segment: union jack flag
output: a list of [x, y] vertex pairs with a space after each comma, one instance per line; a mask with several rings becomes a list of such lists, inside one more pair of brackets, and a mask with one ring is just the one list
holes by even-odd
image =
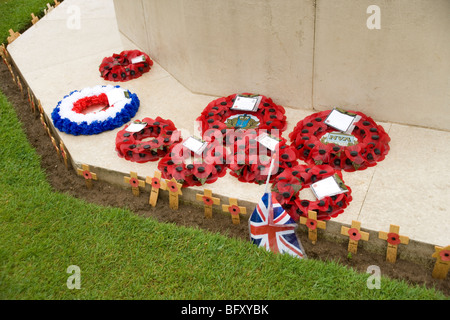
[[281, 206], [274, 197], [271, 192], [266, 192], [261, 199], [252, 214], [249, 220], [249, 225], [251, 241], [256, 245], [266, 248], [266, 250], [278, 253], [287, 253], [291, 255], [302, 259], [305, 255], [300, 242], [295, 232], [297, 225], [287, 212]]

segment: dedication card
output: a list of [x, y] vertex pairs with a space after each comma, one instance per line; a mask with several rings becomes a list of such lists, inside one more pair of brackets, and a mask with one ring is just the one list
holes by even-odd
[[280, 141], [266, 133], [262, 133], [264, 134], [259, 135], [256, 140], [265, 147], [273, 152], [277, 149], [276, 148]]
[[119, 101], [128, 99], [130, 98], [129, 95], [128, 91], [121, 88], [114, 88], [106, 93], [109, 105], [112, 106]]
[[353, 131], [355, 125], [354, 124], [359, 121], [361, 117], [355, 114], [348, 113], [342, 110], [335, 108], [330, 112], [324, 123], [342, 132], [349, 134]]
[[184, 146], [193, 152], [199, 155], [201, 155], [207, 146], [208, 144], [208, 142], [203, 141], [198, 138], [197, 138], [193, 136], [188, 137], [183, 143], [183, 147]]
[[145, 128], [147, 124], [146, 122], [139, 122], [135, 121], [129, 125], [125, 130], [125, 131], [130, 132], [134, 132], [132, 133], [138, 132]]
[[311, 189], [318, 200], [320, 200], [327, 196], [331, 196], [347, 192], [348, 190], [343, 182], [337, 174], [334, 175], [316, 182], [311, 185]]
[[249, 112], [253, 112], [257, 111], [260, 103], [262, 99], [262, 96], [251, 96], [249, 97], [245, 96], [237, 95], [234, 102], [232, 107], [229, 109], [234, 110], [245, 111]]

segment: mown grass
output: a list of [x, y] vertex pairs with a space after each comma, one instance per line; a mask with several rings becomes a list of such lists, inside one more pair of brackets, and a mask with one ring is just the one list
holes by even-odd
[[[40, 158], [27, 140], [16, 114], [4, 95], [0, 95], [0, 299], [191, 299], [233, 300], [238, 299], [344, 299], [447, 299], [439, 292], [417, 286], [411, 287], [404, 282], [381, 278], [381, 289], [367, 289], [368, 274], [361, 274], [332, 262], [326, 263], [314, 260], [300, 260], [284, 255], [274, 255], [250, 244], [201, 230], [159, 223], [152, 219], [139, 217], [127, 210], [97, 206], [69, 196], [52, 191], [39, 164]], [[71, 264], [81, 268], [81, 289], [67, 289], [67, 280], [70, 275], [66, 271]]]
[[13, 31], [19, 31], [21, 32], [31, 25], [31, 13], [35, 13], [35, 16], [42, 17], [44, 14], [44, 9], [47, 8], [47, 3], [53, 6], [54, 2], [50, 0], [0, 0], [0, 44], [2, 43], [7, 44], [7, 38], [9, 35], [9, 29], [13, 29]]

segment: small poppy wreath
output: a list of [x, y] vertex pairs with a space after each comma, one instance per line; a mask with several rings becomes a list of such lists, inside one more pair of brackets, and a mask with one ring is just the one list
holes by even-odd
[[275, 166], [276, 172], [271, 174], [270, 183], [274, 180], [278, 174], [284, 171], [285, 168], [290, 168], [298, 164], [295, 151], [292, 146], [287, 145], [287, 140], [281, 137], [274, 151], [267, 149], [258, 142], [256, 132], [252, 133], [243, 133], [243, 135], [237, 138], [233, 146], [233, 155], [228, 166], [231, 175], [238, 178], [242, 182], [251, 182], [261, 184], [266, 183], [268, 175], [272, 157], [275, 156]]
[[[223, 136], [229, 131], [250, 129], [265, 130], [269, 133], [274, 129], [279, 130], [280, 133], [284, 131], [287, 125], [285, 113], [285, 109], [281, 106], [274, 103], [271, 98], [262, 96], [258, 108], [255, 112], [248, 112], [231, 109], [236, 98], [237, 94], [233, 94], [226, 97], [222, 97], [214, 100], [209, 103], [197, 119], [200, 123], [200, 132], [204, 133], [204, 139], [208, 132], [213, 132], [219, 129]], [[245, 93], [238, 96], [251, 97], [256, 95]]]
[[106, 80], [118, 82], [118, 81], [122, 82], [137, 78], [138, 78], [150, 70], [153, 65], [153, 62], [147, 54], [138, 50], [126, 50], [118, 54], [114, 54], [110, 57], [105, 57], [100, 64], [99, 69], [101, 77]]
[[140, 102], [136, 94], [132, 93], [125, 89], [127, 96], [111, 105], [109, 105], [107, 94], [112, 90], [121, 87], [117, 86], [108, 85], [106, 86], [97, 86], [90, 88], [85, 88], [80, 91], [76, 90], [67, 95], [60, 101], [52, 112], [51, 116], [55, 127], [63, 132], [74, 135], [92, 135], [117, 128], [130, 121], [135, 115], [139, 108]]
[[277, 200], [294, 220], [298, 221], [300, 216], [308, 217], [308, 211], [317, 211], [317, 220], [328, 220], [337, 216], [344, 211], [352, 199], [350, 186], [344, 185], [349, 191], [333, 196], [329, 196], [322, 199], [313, 201], [299, 199], [299, 193], [302, 188], [308, 188], [315, 182], [337, 174], [343, 182], [341, 170], [336, 170], [332, 167], [328, 165], [318, 165], [314, 166], [302, 165], [298, 165], [291, 168], [287, 168], [280, 174], [276, 177], [272, 185], [272, 190], [275, 195]]
[[336, 143], [324, 143], [322, 137], [337, 130], [325, 124], [325, 120], [332, 110], [328, 110], [315, 113], [298, 122], [295, 128], [289, 135], [291, 141], [296, 150], [298, 158], [303, 160], [309, 164], [328, 164], [337, 169], [341, 169], [348, 172], [358, 170], [363, 170], [369, 167], [375, 166], [378, 162], [383, 160], [390, 149], [388, 143], [390, 142], [390, 138], [381, 125], [377, 125], [373, 119], [360, 112], [348, 111], [361, 117], [361, 119], [356, 123], [352, 134], [357, 141], [354, 145], [343, 146]]
[[158, 117], [155, 119], [145, 118], [140, 121], [135, 121], [132, 123], [146, 125], [139, 132], [130, 132], [126, 130], [131, 125], [128, 125], [118, 132], [116, 136], [116, 150], [119, 156], [129, 161], [140, 163], [151, 161], [156, 161], [166, 155], [171, 145], [181, 141], [181, 135], [171, 120], [168, 120]]
[[172, 145], [169, 151], [158, 163], [158, 170], [162, 172], [162, 177], [168, 180], [174, 179], [184, 187], [196, 186], [200, 186], [206, 183], [210, 184], [226, 174], [226, 165], [229, 154], [227, 150], [222, 144], [214, 143], [209, 143], [203, 152], [201, 156], [196, 155], [180, 142]]

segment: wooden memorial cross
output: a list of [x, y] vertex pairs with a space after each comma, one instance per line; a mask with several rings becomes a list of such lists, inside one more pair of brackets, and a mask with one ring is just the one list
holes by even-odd
[[31, 21], [33, 25], [37, 23], [39, 20], [40, 19], [33, 14], [35, 13], [31, 13], [32, 20]]
[[55, 0], [54, 0], [55, 6], [54, 5], [55, 9], [60, 3], [59, 1]]
[[432, 256], [432, 257], [437, 259], [432, 273], [432, 277], [436, 279], [445, 279], [447, 276], [450, 266], [450, 246], [443, 247], [435, 246], [435, 251]]
[[35, 112], [35, 106], [34, 102], [33, 97], [32, 95], [29, 87], [27, 87], [28, 95], [28, 100], [30, 104], [31, 108], [31, 110], [32, 110], [34, 114]]
[[18, 75], [16, 78], [16, 82], [20, 90], [21, 94], [22, 98], [23, 96], [23, 88], [22, 84], [20, 80], [20, 78]]
[[39, 113], [42, 114], [43, 114], [44, 111], [41, 103], [39, 99], [38, 98], [38, 102], [37, 104]]
[[203, 201], [204, 205], [204, 210], [206, 219], [207, 218], [212, 218], [212, 206], [215, 205], [219, 205], [220, 203], [220, 199], [212, 196], [212, 191], [208, 189], [204, 189], [204, 194], [196, 194], [196, 200], [201, 201]]
[[165, 190], [169, 191], [169, 205], [172, 210], [178, 210], [179, 204], [179, 195], [182, 195], [182, 184], [177, 182], [178, 181], [174, 178], [170, 179], [172, 180], [165, 180], [165, 185], [162, 187], [164, 191]]
[[154, 207], [155, 207], [158, 199], [159, 193], [159, 191], [162, 187], [162, 183], [164, 183], [161, 179], [161, 172], [156, 170], [153, 178], [148, 176], [146, 178], [146, 183], [151, 185], [151, 190], [149, 200], [149, 204]]
[[124, 182], [130, 184], [132, 189], [132, 192], [134, 196], [139, 196], [140, 194], [139, 186], [140, 187], [145, 187], [145, 181], [143, 180], [139, 180], [136, 172], [130, 172], [130, 177], [126, 176], [124, 178]]
[[379, 238], [388, 242], [387, 252], [386, 257], [387, 262], [395, 263], [397, 258], [397, 249], [399, 244], [408, 244], [409, 242], [409, 237], [399, 235], [399, 231], [400, 227], [396, 225], [390, 225], [389, 233], [383, 231], [379, 231]]
[[92, 180], [97, 180], [97, 176], [95, 173], [91, 172], [89, 166], [85, 164], [82, 164], [82, 169], [79, 169], [78, 167], [77, 171], [78, 175], [82, 175], [85, 179], [86, 185], [88, 189], [92, 188]]
[[57, 153], [59, 159], [61, 157], [60, 155], [60, 151], [55, 139], [52, 135], [50, 138], [51, 138], [52, 145], [53, 145]]
[[238, 205], [237, 199], [233, 198], [229, 198], [229, 205], [222, 205], [222, 208], [223, 212], [229, 212], [231, 215], [232, 220], [233, 224], [240, 224], [240, 220], [239, 213], [246, 214], [246, 208]]
[[64, 163], [67, 169], [68, 169], [68, 159], [67, 152], [66, 152], [64, 144], [62, 140], [60, 140], [60, 149], [61, 155], [64, 161]]
[[352, 221], [351, 228], [350, 228], [343, 226], [341, 228], [341, 234], [349, 237], [348, 252], [350, 252], [356, 254], [357, 252], [358, 242], [359, 240], [368, 241], [369, 239], [369, 233], [360, 231], [361, 223], [358, 221]]
[[16, 80], [15, 75], [13, 71], [12, 67], [8, 62], [7, 66], [11, 76], [14, 83], [16, 83]]
[[8, 56], [8, 52], [4, 43], [2, 43], [0, 47], [0, 56], [2, 56], [2, 58], [6, 61], [3, 63], [8, 64], [8, 60], [7, 62]]
[[48, 2], [47, 5], [47, 9], [44, 9], [44, 12], [46, 16], [50, 11], [52, 11], [54, 7], [52, 7]]
[[9, 29], [9, 34], [11, 35], [7, 37], [8, 44], [12, 43], [15, 40], [20, 36], [20, 33], [19, 32], [15, 32], [11, 29]]
[[307, 218], [302, 216], [300, 218], [300, 223], [305, 225], [308, 229], [308, 237], [314, 245], [316, 243], [317, 239], [317, 228], [324, 229], [326, 228], [326, 223], [323, 221], [317, 220], [317, 212], [313, 211], [308, 211], [308, 216]]

